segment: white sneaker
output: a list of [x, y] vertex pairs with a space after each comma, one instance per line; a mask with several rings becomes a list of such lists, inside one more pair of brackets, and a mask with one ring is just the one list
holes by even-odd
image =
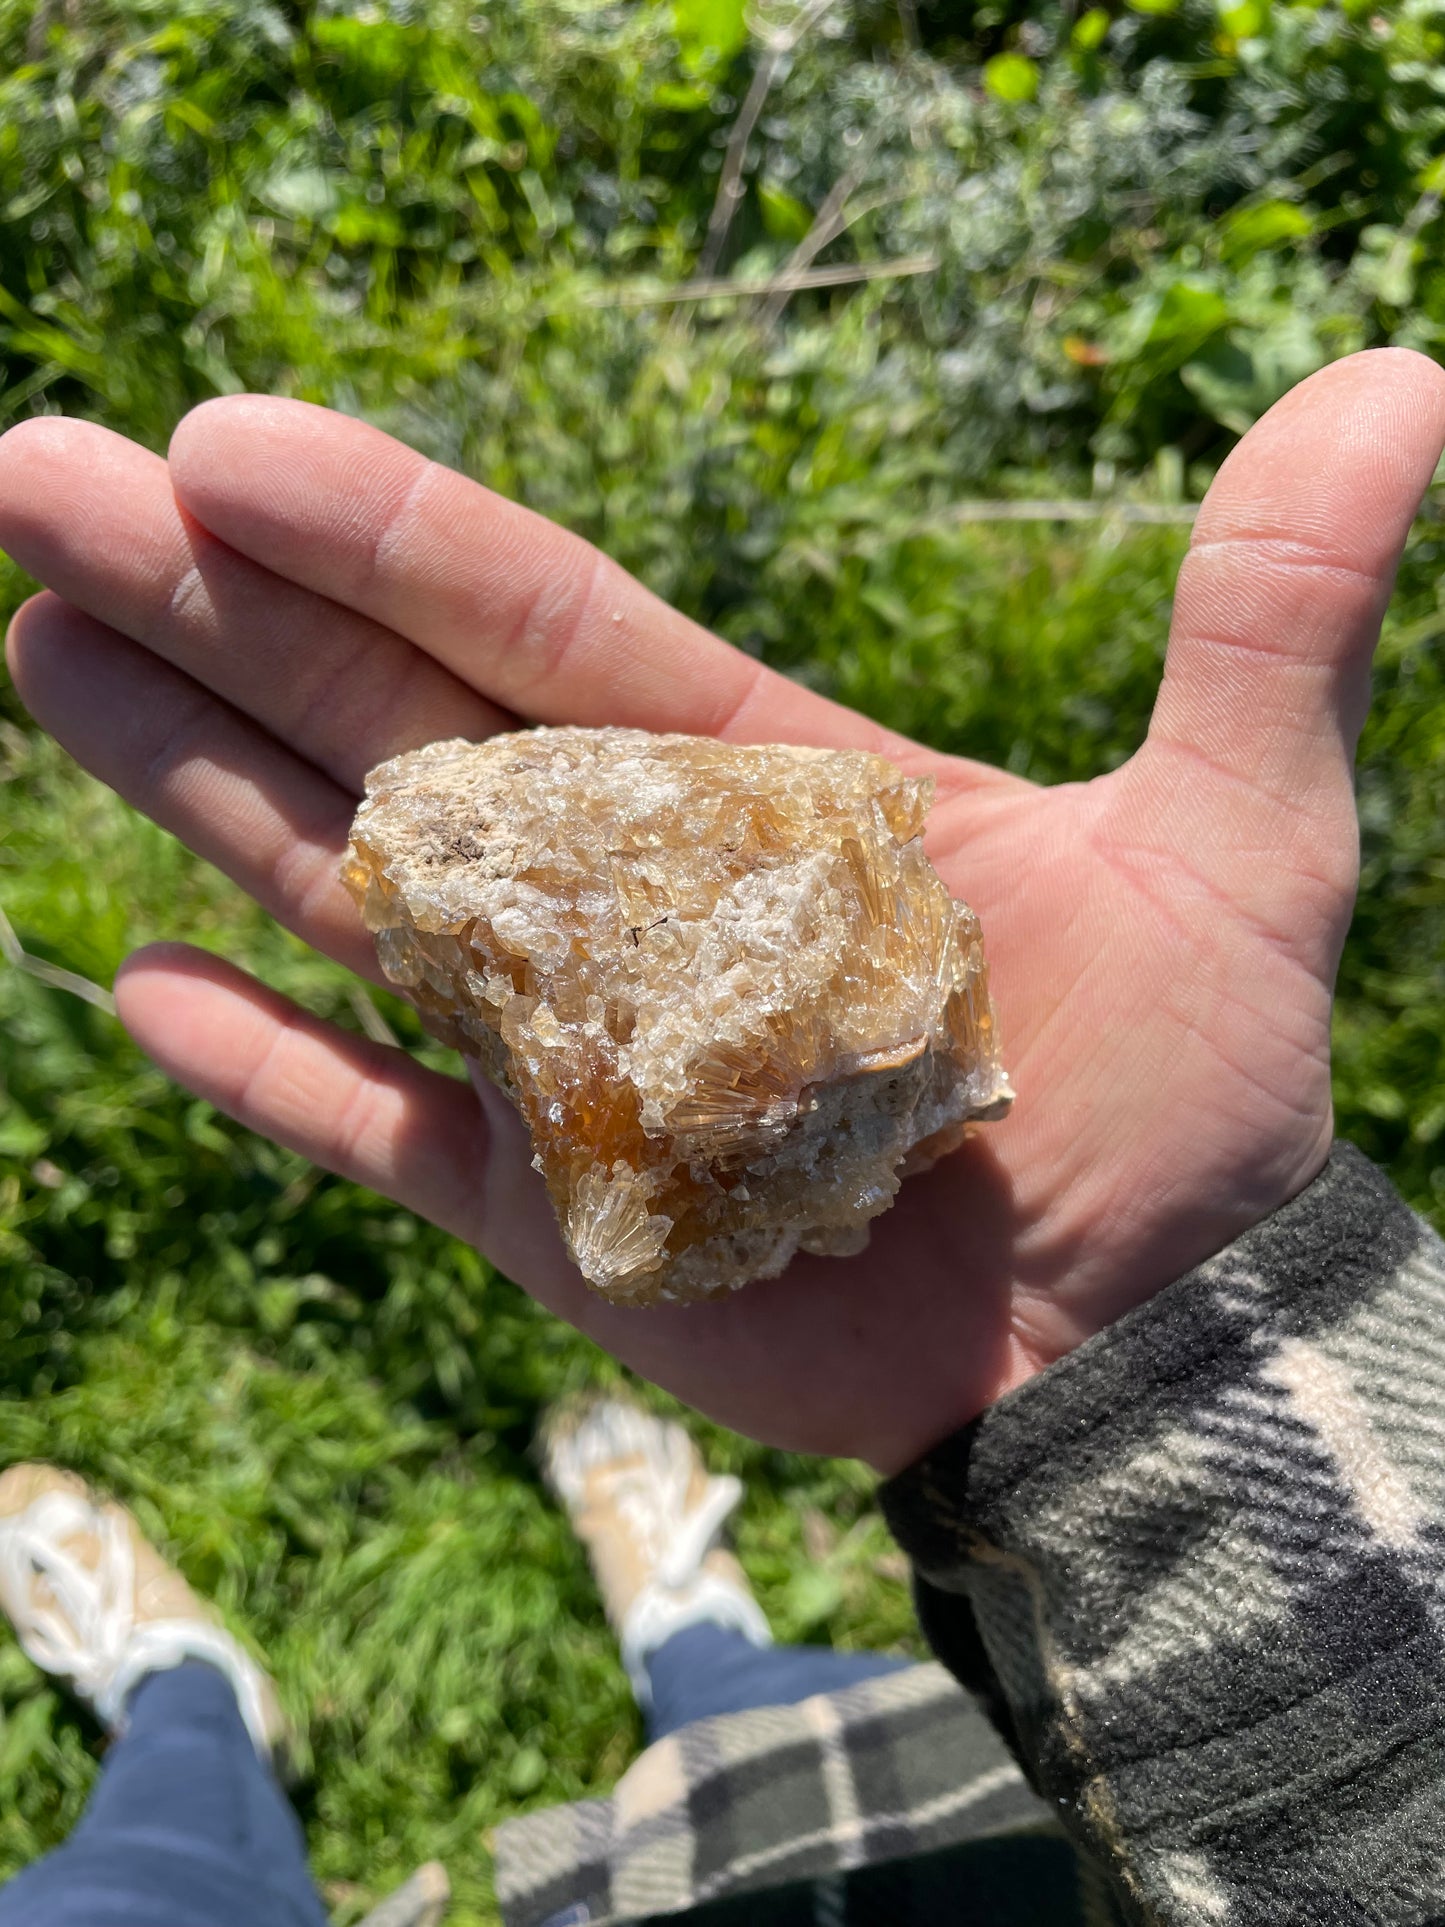
[[287, 1740], [284, 1718], [272, 1683], [177, 1572], [163, 1561], [125, 1508], [97, 1497], [78, 1477], [42, 1464], [19, 1464], [0, 1475], [0, 1604], [26, 1654], [45, 1672], [66, 1681], [112, 1734], [124, 1731], [128, 1699], [145, 1677], [195, 1659], [215, 1668], [229, 1681], [258, 1754], [271, 1759]]
[[676, 1632], [705, 1621], [736, 1629], [758, 1646], [771, 1645], [772, 1633], [737, 1561], [718, 1544], [724, 1524], [743, 1496], [741, 1482], [730, 1476], [710, 1477], [694, 1444], [681, 1425], [656, 1418], [622, 1399], [608, 1397], [549, 1419], [543, 1438], [544, 1473], [586, 1546], [608, 1617], [620, 1640], [623, 1662], [640, 1705], [651, 1703], [645, 1659]]

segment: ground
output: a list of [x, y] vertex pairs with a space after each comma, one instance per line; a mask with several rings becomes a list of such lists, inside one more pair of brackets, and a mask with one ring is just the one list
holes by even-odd
[[[896, 726], [1053, 782], [1112, 767], [1140, 740], [1161, 661], [1183, 525], [972, 521], [950, 513], [958, 499], [1094, 495], [1170, 508], [1197, 497], [1232, 437], [1295, 374], [1356, 341], [1428, 337], [1441, 291], [1410, 278], [1440, 201], [1412, 147], [1433, 137], [1403, 65], [1372, 188], [1321, 172], [1311, 151], [1356, 151], [1334, 122], [1290, 149], [1274, 107], [1336, 33], [1360, 125], [1385, 125], [1386, 81], [1426, 27], [1298, 5], [1119, 10], [981, 9], [978, 45], [929, 40], [932, 9], [869, 9], [784, 74], [720, 272], [746, 279], [781, 267], [848, 167], [850, 116], [884, 115], [918, 173], [822, 258], [862, 265], [934, 250], [938, 270], [796, 299], [786, 313], [637, 305], [639, 276], [672, 287], [692, 269], [752, 61], [738, 6], [522, 7], [361, 10], [191, 7], [0, 8], [0, 422], [40, 406], [87, 414], [161, 448], [174, 418], [201, 395], [246, 384], [352, 407], [585, 531], [732, 639]], [[581, 1556], [540, 1485], [531, 1445], [547, 1401], [616, 1370], [461, 1247], [387, 1204], [246, 1136], [150, 1070], [104, 1010], [0, 963], [0, 1458], [50, 1456], [115, 1490], [272, 1663], [309, 1749], [299, 1801], [326, 1894], [345, 1923], [427, 1857], [448, 1862], [461, 1927], [493, 1923], [487, 1832], [508, 1812], [605, 1788], [631, 1757], [640, 1729]], [[1445, 535], [1432, 499], [1415, 531], [1391, 615], [1360, 770], [1366, 880], [1344, 967], [1336, 1033], [1338, 1123], [1445, 1223], [1445, 621], [1439, 602]], [[428, 1049], [407, 1010], [314, 958], [32, 732], [9, 689], [0, 692], [0, 904], [27, 952], [103, 987], [134, 944], [171, 934], [220, 949], [318, 1010], [357, 1027], [365, 995], [408, 1046]], [[745, 1480], [738, 1546], [779, 1635], [918, 1651], [903, 1574], [856, 1465], [807, 1463], [699, 1426], [709, 1457]], [[0, 1639], [0, 1878], [65, 1835], [97, 1770], [98, 1734]], [[1109, 229], [1088, 197], [1100, 160], [1135, 143], [1150, 177]], [[1282, 143], [1251, 186], [1218, 173], [1248, 114]], [[880, 77], [923, 89], [938, 137], [875, 96]], [[1187, 33], [1214, 37], [1206, 65], [1156, 72]], [[1192, 127], [1185, 84], [1225, 90]], [[0, 557], [0, 614], [28, 586]], [[863, 144], [887, 192], [904, 161]]]

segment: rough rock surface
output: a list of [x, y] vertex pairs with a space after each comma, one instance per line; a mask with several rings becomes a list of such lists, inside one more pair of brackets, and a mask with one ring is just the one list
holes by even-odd
[[780, 1272], [795, 1252], [857, 1253], [901, 1181], [961, 1142], [968, 1119], [1000, 1116], [1013, 1096], [1000, 1064], [978, 918], [946, 892], [920, 842], [931, 787], [869, 753], [749, 746], [623, 729], [538, 728], [474, 743], [447, 740], [398, 757], [371, 772], [344, 869], [388, 977], [415, 1002], [430, 1029], [479, 1063], [523, 1113], [571, 1255], [592, 1286], [622, 1303], [695, 1298]]

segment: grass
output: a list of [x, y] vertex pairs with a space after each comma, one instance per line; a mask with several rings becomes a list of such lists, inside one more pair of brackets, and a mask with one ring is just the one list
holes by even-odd
[[[0, 1461], [44, 1455], [124, 1495], [201, 1591], [216, 1598], [266, 1654], [305, 1736], [306, 1779], [299, 1797], [319, 1878], [340, 1919], [351, 1919], [423, 1859], [440, 1855], [453, 1873], [461, 1927], [493, 1921], [486, 1831], [509, 1811], [605, 1789], [637, 1749], [639, 1725], [579, 1549], [542, 1490], [530, 1452], [538, 1415], [557, 1393], [617, 1376], [615, 1367], [462, 1248], [379, 1199], [320, 1175], [167, 1087], [104, 1013], [4, 969], [0, 991]], [[132, 944], [168, 928], [230, 951], [319, 1011], [355, 1023], [346, 977], [267, 924], [232, 888], [73, 767], [45, 740], [6, 727], [0, 897], [30, 950], [104, 981]], [[739, 1542], [754, 1582], [780, 1634], [917, 1650], [905, 1588], [860, 1468], [808, 1463], [709, 1432], [708, 1455], [748, 1484]], [[4, 1641], [0, 1663], [0, 1879], [61, 1839], [78, 1816], [97, 1768], [99, 1735]], [[421, 1042], [407, 1011], [387, 999], [386, 1016], [410, 1042]]]
[[[927, 740], [1057, 782], [1116, 765], [1141, 739], [1163, 655], [1179, 530], [952, 524], [958, 496], [1115, 490], [1165, 500], [1198, 494], [1238, 429], [1318, 361], [1362, 341], [1445, 342], [1445, 279], [1438, 272], [1441, 35], [1420, 9], [1274, 5], [841, 7], [785, 68], [759, 124], [721, 271], [747, 278], [781, 268], [841, 178], [855, 180], [854, 219], [820, 264], [935, 253], [938, 273], [795, 299], [776, 326], [730, 301], [683, 312], [615, 300], [615, 284], [678, 280], [695, 266], [729, 132], [756, 60], [741, 0], [518, 0], [272, 5], [266, 0], [0, 4], [0, 424], [44, 406], [88, 415], [158, 448], [190, 401], [250, 386], [355, 410], [591, 536], [691, 613], [799, 677]], [[546, 1403], [617, 1369], [463, 1249], [380, 1199], [317, 1173], [168, 1087], [104, 1013], [0, 965], [0, 1459], [47, 1455], [112, 1488], [269, 1658], [305, 1738], [301, 1804], [318, 1876], [343, 1923], [432, 1855], [453, 1872], [456, 1927], [495, 1923], [487, 1834], [509, 1812], [606, 1788], [633, 1754], [640, 1729], [580, 1553], [541, 1489], [529, 1450]], [[1445, 1223], [1445, 534], [1434, 512], [1417, 525], [1393, 607], [1360, 767], [1365, 882], [1342, 973], [1335, 1043], [1338, 1123]], [[104, 983], [136, 943], [177, 934], [229, 954], [319, 1012], [356, 1026], [355, 988], [39, 738], [0, 681], [0, 902], [30, 952]], [[701, 1427], [708, 1455], [746, 1481], [739, 1549], [779, 1635], [917, 1651], [906, 1588], [859, 1467], [799, 1461]], [[100, 1737], [0, 1636], [0, 1879], [65, 1837], [97, 1772]], [[428, 1050], [406, 1008], [379, 1000], [407, 1044]], [[26, 587], [0, 556], [0, 615]]]
[[[458, 1927], [493, 1921], [487, 1831], [510, 1811], [604, 1789], [633, 1755], [639, 1727], [579, 1551], [541, 1489], [530, 1452], [538, 1416], [552, 1397], [617, 1370], [458, 1245], [387, 1204], [249, 1136], [166, 1085], [104, 1013], [7, 970], [0, 990], [0, 1458], [48, 1455], [123, 1493], [183, 1567], [261, 1645], [305, 1734], [307, 1777], [299, 1798], [319, 1878], [344, 1921], [428, 1856], [445, 1858], [458, 1887]], [[1125, 755], [1141, 733], [1164, 639], [1178, 534], [1136, 531], [1113, 539], [1012, 529], [937, 536], [858, 563], [846, 624], [824, 596], [807, 658], [793, 665], [883, 717], [1051, 778], [1082, 776]], [[1445, 1216], [1445, 1065], [1442, 1048], [1445, 840], [1436, 803], [1445, 729], [1436, 589], [1442, 539], [1423, 525], [1407, 560], [1362, 763], [1367, 884], [1345, 968], [1338, 1028], [1341, 1127], [1386, 1160], [1416, 1202]], [[129, 947], [165, 932], [224, 949], [319, 1012], [356, 1024], [349, 981], [268, 922], [229, 885], [71, 766], [43, 737], [6, 725], [0, 896], [29, 950], [104, 982]], [[739, 1548], [780, 1635], [917, 1651], [906, 1591], [859, 1467], [794, 1459], [703, 1428], [708, 1455], [746, 1481]], [[98, 1736], [9, 1645], [0, 1645], [0, 1876], [65, 1835], [96, 1772]], [[427, 1049], [407, 1009], [383, 997], [386, 1017], [411, 1045]]]

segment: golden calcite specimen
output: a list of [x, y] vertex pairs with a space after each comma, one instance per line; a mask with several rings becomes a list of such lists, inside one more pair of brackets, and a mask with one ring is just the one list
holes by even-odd
[[633, 1304], [696, 1298], [780, 1272], [795, 1252], [854, 1253], [866, 1245], [868, 1220], [889, 1207], [904, 1172], [925, 1167], [960, 1142], [968, 1119], [1002, 1115], [1013, 1095], [1000, 1064], [978, 918], [950, 896], [922, 850], [921, 833], [931, 788], [871, 753], [749, 746], [623, 729], [539, 728], [475, 743], [448, 740], [396, 758], [370, 773], [344, 870], [389, 978], [409, 995], [434, 1033], [476, 1061], [521, 1110], [571, 1254], [588, 1282], [612, 1299]]

